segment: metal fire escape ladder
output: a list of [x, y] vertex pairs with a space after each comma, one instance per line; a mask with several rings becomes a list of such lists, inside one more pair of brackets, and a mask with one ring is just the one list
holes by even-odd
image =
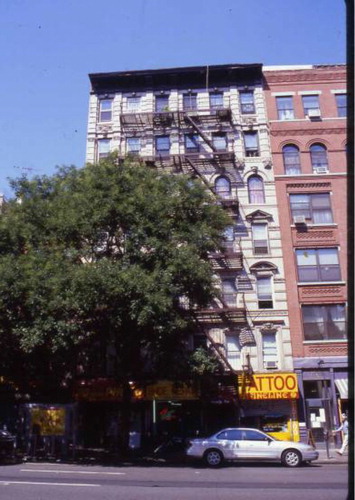
[[185, 155], [185, 159], [187, 162], [192, 168], [197, 175], [202, 181], [211, 193], [215, 196], [214, 190], [212, 188], [202, 174], [201, 174], [196, 166], [191, 159], [186, 156]]
[[208, 145], [212, 150], [214, 152], [218, 151], [217, 150], [215, 146], [214, 146], [212, 142], [206, 135], [192, 118], [187, 114], [185, 114], [185, 118], [194, 128], [203, 139]]
[[211, 336], [208, 331], [204, 330], [204, 333], [217, 354], [231, 372], [232, 373], [238, 373], [231, 366], [228, 360], [224, 354], [221, 350], [219, 345], [215, 342]]

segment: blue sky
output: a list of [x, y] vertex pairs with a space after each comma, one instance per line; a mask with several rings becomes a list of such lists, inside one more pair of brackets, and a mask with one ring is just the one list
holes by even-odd
[[80, 167], [84, 164], [89, 86], [88, 73], [194, 65], [240, 63], [287, 64], [320, 64], [345, 62], [345, 2], [340, 0], [160, 0], [25, 0], [0, 0], [0, 37], [1, 43], [0, 66], [0, 131], [0, 192], [10, 196], [7, 177], [17, 177], [23, 174], [32, 175], [53, 174], [56, 165], [73, 164]]

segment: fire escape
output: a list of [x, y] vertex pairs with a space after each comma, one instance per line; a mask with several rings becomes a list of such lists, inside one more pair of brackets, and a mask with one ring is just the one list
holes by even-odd
[[[179, 137], [179, 150], [184, 149], [183, 153], [171, 154], [170, 147], [163, 150], [155, 150], [155, 154], [147, 157], [137, 153], [137, 159], [146, 164], [173, 174], [182, 173], [201, 180], [204, 185], [214, 195], [215, 201], [228, 211], [232, 221], [237, 219], [239, 210], [237, 197], [231, 194], [219, 193], [209, 180], [215, 174], [222, 175], [226, 174], [234, 187], [240, 180], [240, 166], [231, 147], [228, 143], [234, 141], [235, 131], [230, 107], [224, 100], [212, 102], [208, 99], [191, 100], [180, 109], [176, 110], [164, 109], [152, 112], [130, 111], [122, 111], [120, 118], [121, 128], [125, 137], [134, 136], [140, 137], [142, 142], [151, 141], [157, 136], [169, 136], [173, 133]], [[210, 328], [220, 328], [232, 332], [242, 332], [239, 336], [241, 346], [251, 344], [254, 340], [248, 321], [243, 292], [237, 292], [226, 301], [223, 293], [209, 308], [197, 311], [197, 319], [200, 331], [206, 336], [209, 345], [214, 351], [227, 374], [237, 373], [229, 363], [224, 347], [213, 339], [209, 332]], [[243, 257], [240, 248], [233, 242], [226, 241], [224, 246], [220, 251], [210, 255], [213, 268], [218, 275], [235, 275], [243, 270]], [[184, 137], [184, 148], [180, 147]]]

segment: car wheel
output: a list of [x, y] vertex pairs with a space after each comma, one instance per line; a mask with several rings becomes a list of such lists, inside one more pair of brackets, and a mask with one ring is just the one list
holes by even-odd
[[220, 466], [223, 462], [223, 455], [219, 450], [215, 449], [211, 449], [206, 451], [204, 455], [204, 459], [207, 465], [211, 467], [216, 467]]
[[302, 459], [301, 455], [299, 451], [294, 449], [290, 449], [283, 452], [281, 459], [283, 465], [290, 467], [296, 467], [300, 466]]

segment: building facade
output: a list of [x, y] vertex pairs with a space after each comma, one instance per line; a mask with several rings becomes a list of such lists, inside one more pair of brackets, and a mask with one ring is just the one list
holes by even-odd
[[[297, 383], [293, 376], [293, 365], [278, 205], [263, 85], [262, 67], [258, 64], [248, 65], [230, 65], [94, 74], [90, 75], [91, 86], [86, 161], [96, 163], [115, 150], [122, 159], [128, 155], [146, 165], [174, 175], [187, 174], [200, 180], [230, 214], [230, 225], [226, 231], [224, 251], [210, 256], [221, 290], [221, 296], [207, 309], [198, 313], [199, 327], [191, 341], [191, 348], [204, 344], [215, 351], [223, 366], [223, 373], [218, 380], [218, 389], [203, 387], [193, 403], [186, 404], [187, 412], [192, 412], [192, 404], [197, 404], [201, 431], [212, 431], [221, 426], [240, 423], [277, 432], [294, 439], [298, 438], [296, 402], [298, 396]], [[167, 389], [159, 394], [149, 387], [144, 394], [148, 404], [150, 399], [164, 404], [169, 400], [177, 400]], [[157, 409], [152, 406], [150, 420], [154, 420]], [[185, 405], [183, 392], [179, 404]]]
[[347, 124], [346, 67], [342, 65], [324, 66], [264, 67], [264, 85], [270, 131], [270, 136], [278, 207], [281, 214], [280, 221], [290, 323], [294, 368], [298, 376], [300, 392], [299, 418], [312, 432], [316, 440], [324, 440], [324, 432], [338, 424], [341, 411], [347, 411], [347, 341], [348, 335], [346, 319], [347, 295], [347, 188], [346, 173], [347, 169], [346, 142]]

